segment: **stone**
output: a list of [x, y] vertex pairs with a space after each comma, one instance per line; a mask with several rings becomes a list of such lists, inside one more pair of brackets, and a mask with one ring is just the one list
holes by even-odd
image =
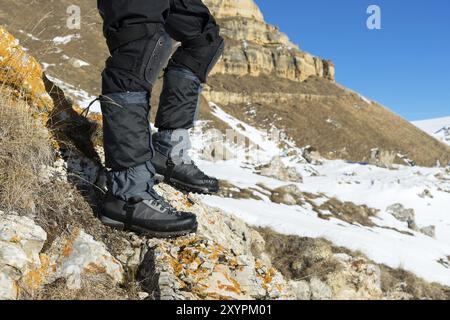
[[251, 230], [250, 234], [251, 238], [251, 251], [253, 255], [257, 258], [261, 258], [265, 251], [265, 241], [261, 234], [255, 230]]
[[294, 182], [301, 183], [303, 180], [302, 176], [293, 168], [285, 166], [280, 157], [275, 157], [267, 164], [256, 168], [256, 170], [259, 174], [263, 176], [270, 177], [280, 180], [288, 182]]
[[316, 277], [313, 277], [310, 282], [311, 296], [313, 301], [314, 300], [331, 300], [332, 298], [332, 289], [325, 283]]
[[220, 19], [238, 16], [259, 21], [263, 21], [264, 19], [262, 14], [260, 10], [253, 0], [229, 0], [223, 1], [205, 0], [205, 3], [211, 11], [216, 19]]
[[[224, 141], [215, 141], [205, 147], [200, 154], [200, 157], [204, 160], [212, 162], [227, 161], [236, 158], [236, 155], [222, 142]], [[223, 136], [219, 137], [223, 140]]]
[[239, 285], [243, 293], [247, 294], [253, 298], [256, 299], [265, 297], [266, 291], [262, 286], [262, 282], [258, 279], [255, 267], [255, 262], [253, 258], [248, 256], [241, 256], [237, 258], [239, 265], [233, 273], [234, 278]]
[[46, 232], [29, 218], [13, 214], [0, 217], [0, 246], [7, 243], [16, 245], [16, 247], [22, 251], [22, 255], [26, 255], [27, 262], [33, 265], [39, 265], [40, 261], [39, 254], [41, 251], [47, 238]]
[[268, 268], [272, 268], [272, 264], [271, 257], [265, 252], [260, 255], [259, 259], [262, 263], [264, 265]]
[[311, 300], [311, 289], [309, 283], [306, 281], [291, 281], [291, 286], [292, 286], [296, 296], [297, 301], [298, 300]]
[[422, 199], [428, 198], [433, 199], [434, 197], [431, 192], [430, 190], [426, 189], [421, 193], [420, 192], [419, 197], [424, 198]]
[[391, 214], [392, 215], [398, 220], [402, 222], [406, 222], [410, 225], [415, 224], [415, 214], [414, 209], [406, 209], [403, 205], [398, 203], [399, 204], [394, 204], [390, 206], [386, 209], [387, 213]]
[[16, 279], [15, 279], [9, 275], [13, 271], [11, 267], [5, 266], [0, 266], [0, 300], [14, 300], [18, 298], [18, 293], [19, 295]]
[[43, 229], [37, 225], [30, 218], [13, 214], [4, 214], [3, 211], [0, 215], [0, 299], [6, 299], [10, 300], [18, 298], [18, 289], [21, 278], [32, 270], [41, 267], [40, 253], [48, 236]]
[[346, 254], [335, 254], [334, 257], [339, 264], [334, 272], [330, 273], [327, 277], [327, 283], [332, 289], [333, 295], [333, 299], [342, 300], [377, 300], [383, 298], [383, 293], [381, 287], [381, 271], [379, 267], [367, 261], [362, 257], [352, 257]]
[[115, 284], [123, 282], [124, 272], [122, 266], [107, 250], [104, 244], [96, 241], [82, 230], [76, 230], [68, 236], [62, 236], [57, 238], [53, 243], [49, 251], [50, 264], [55, 271], [50, 273], [46, 281], [47, 283], [51, 283], [61, 278], [66, 279], [68, 289], [81, 289], [81, 282], [83, 278], [96, 277], [103, 277]]
[[267, 297], [270, 299], [274, 299], [289, 300], [294, 298], [294, 294], [292, 289], [286, 281], [283, 276], [277, 269], [271, 268], [269, 273], [271, 278], [268, 282], [266, 278], [265, 284], [267, 287]]
[[435, 238], [436, 234], [436, 227], [432, 225], [433, 226], [430, 226], [424, 227], [419, 230], [420, 232], [421, 233], [432, 238]]
[[[199, 231], [196, 235], [172, 240], [163, 240], [153, 239], [147, 242], [149, 248], [146, 256], [143, 260], [139, 272], [143, 287], [151, 296], [167, 300], [190, 299], [256, 299], [277, 298], [295, 299], [295, 294], [291, 287], [281, 274], [271, 267], [271, 261], [264, 249], [265, 241], [258, 232], [252, 229], [240, 219], [234, 216], [226, 214], [220, 210], [205, 206], [196, 195], [185, 195], [164, 184], [159, 184], [156, 188], [157, 192], [166, 198], [169, 202], [180, 210], [195, 212], [200, 223]], [[257, 259], [257, 255], [261, 255], [261, 259]]]
[[138, 295], [139, 299], [142, 300], [143, 300], [147, 299], [150, 295], [146, 292], [139, 292]]
[[302, 193], [297, 185], [291, 184], [293, 185], [288, 185], [280, 187], [272, 191], [271, 197], [271, 201], [275, 203], [289, 205], [301, 205], [303, 202]]
[[204, 287], [203, 293], [213, 298], [223, 299], [240, 300], [245, 300], [249, 299], [249, 296], [245, 295], [242, 291], [238, 282], [232, 278], [230, 273], [228, 269], [223, 266], [218, 265], [215, 270], [210, 276], [198, 284]]

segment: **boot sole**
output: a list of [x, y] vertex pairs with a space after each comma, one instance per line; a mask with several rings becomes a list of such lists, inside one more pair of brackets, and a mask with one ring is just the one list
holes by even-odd
[[116, 230], [123, 231], [131, 231], [143, 236], [146, 236], [154, 238], [173, 238], [185, 236], [191, 234], [196, 233], [198, 228], [198, 223], [193, 228], [189, 230], [175, 231], [171, 232], [153, 231], [137, 226], [131, 226], [130, 228], [126, 228], [125, 223], [111, 219], [105, 216], [101, 216], [100, 219], [103, 224], [112, 228]]
[[[219, 190], [211, 190], [206, 187], [202, 187], [186, 183], [173, 178], [171, 178], [169, 183], [168, 184], [180, 190], [197, 194], [210, 195], [216, 194]], [[165, 178], [161, 175], [156, 173], [155, 178], [158, 183], [164, 182]]]

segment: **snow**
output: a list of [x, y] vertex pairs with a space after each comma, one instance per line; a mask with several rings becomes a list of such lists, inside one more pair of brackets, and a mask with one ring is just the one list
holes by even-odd
[[69, 61], [72, 66], [76, 68], [81, 68], [86, 66], [90, 66], [91, 65], [87, 62], [77, 58], [70, 58], [70, 60]]
[[[232, 160], [211, 162], [203, 159], [202, 154], [203, 148], [214, 138], [212, 133], [200, 130], [207, 122], [199, 121], [197, 130], [192, 131], [192, 147], [191, 156], [202, 169], [208, 174], [227, 181], [240, 188], [252, 188], [262, 200], [225, 198], [217, 196], [201, 196], [204, 202], [241, 218], [251, 225], [258, 226], [268, 226], [281, 233], [308, 237], [328, 239], [336, 245], [360, 251], [377, 263], [410, 271], [429, 281], [450, 285], [450, 267], [448, 266], [450, 253], [450, 182], [450, 172], [443, 168], [429, 168], [402, 166], [396, 166], [391, 170], [369, 165], [354, 164], [338, 160], [333, 161], [323, 160], [321, 164], [308, 164], [302, 157], [302, 149], [296, 146], [292, 140], [275, 130], [264, 132], [230, 115], [216, 104], [210, 103], [212, 115], [223, 121], [234, 130], [233, 135], [242, 135], [248, 143], [237, 145], [232, 141], [223, 141], [224, 145], [236, 156]], [[290, 206], [273, 203], [260, 185], [273, 189], [290, 183], [262, 176], [255, 172], [256, 166], [270, 162], [275, 156], [279, 156], [285, 165], [293, 167], [304, 176], [303, 182], [296, 185], [304, 192], [325, 195], [315, 200], [318, 205], [333, 197], [360, 205], [366, 205], [380, 211], [372, 220], [375, 226], [371, 227], [348, 223], [330, 216], [329, 220], [321, 219], [310, 204], [299, 206]], [[416, 224], [421, 228], [432, 225], [436, 227], [436, 237], [432, 238], [410, 229], [406, 224], [395, 219], [386, 209], [395, 203], [402, 203], [405, 208], [414, 208]], [[86, 107], [94, 98], [87, 93], [57, 79], [50, 79], [80, 101], [81, 106]], [[425, 130], [433, 134], [450, 122], [450, 117], [435, 121], [414, 123]], [[431, 193], [432, 198], [420, 196], [426, 189]], [[100, 112], [99, 104], [95, 103], [90, 110]], [[282, 145], [288, 146], [290, 151], [283, 149]]]
[[364, 96], [360, 94], [357, 95], [365, 102], [370, 105], [371, 103], [372, 105], [372, 101], [371, 101], [367, 98]]
[[[304, 182], [297, 184], [301, 191], [332, 197], [377, 209], [379, 213], [372, 220], [375, 226], [370, 227], [347, 223], [335, 218], [328, 220], [321, 219], [309, 204], [298, 206], [287, 206], [274, 203], [261, 192], [256, 194], [264, 200], [222, 198], [218, 196], [201, 196], [204, 202], [243, 219], [248, 223], [255, 226], [268, 226], [281, 233], [316, 238], [325, 238], [337, 245], [362, 252], [377, 263], [408, 270], [429, 281], [450, 285], [450, 269], [447, 264], [450, 252], [450, 173], [444, 168], [429, 168], [402, 166], [396, 166], [391, 170], [369, 165], [352, 164], [344, 161], [324, 161], [320, 166], [298, 161], [298, 158], [286, 156], [286, 152], [276, 142], [268, 140], [269, 135], [228, 114], [216, 104], [211, 103], [212, 113], [248, 139], [258, 145], [252, 149], [235, 146], [228, 142], [224, 143], [238, 155], [235, 159], [213, 162], [202, 160], [200, 155], [205, 142], [205, 136], [194, 132], [192, 156], [199, 166], [208, 174], [227, 181], [240, 188], [251, 188], [262, 190], [258, 185], [262, 184], [272, 189], [288, 184], [292, 184], [275, 179], [261, 176], [255, 173], [255, 166], [269, 161], [275, 156], [280, 156], [285, 164], [295, 168], [304, 176]], [[417, 226], [421, 228], [432, 225], [436, 227], [436, 237], [432, 238], [408, 228], [407, 224], [397, 220], [385, 210], [395, 203], [401, 203], [406, 208], [414, 208]], [[420, 196], [425, 190], [429, 190], [433, 198], [425, 198]], [[290, 142], [290, 150], [301, 150]], [[318, 198], [317, 203], [323, 203], [327, 198]]]
[[427, 120], [417, 121], [413, 122], [413, 124], [432, 136], [445, 143], [450, 145], [450, 117], [445, 117], [441, 118]]
[[[89, 93], [63, 81], [57, 78], [47, 75], [47, 76], [52, 82], [63, 90], [68, 95], [74, 98], [80, 107], [84, 109], [88, 107], [90, 103], [94, 101], [97, 97], [90, 95]], [[95, 101], [90, 108], [90, 112], [94, 112], [101, 113], [101, 109], [99, 101]]]
[[419, 234], [408, 236], [392, 230], [378, 227], [370, 228], [349, 224], [336, 219], [326, 220], [320, 219], [309, 210], [296, 206], [288, 206], [253, 200], [246, 200], [226, 199], [213, 196], [206, 196], [203, 200], [209, 205], [218, 207], [243, 219], [251, 225], [264, 226], [270, 227], [278, 232], [306, 237], [328, 239], [338, 246], [343, 246], [352, 250], [359, 250], [378, 263], [385, 264], [393, 268], [403, 267], [430, 281], [450, 285], [450, 270], [437, 262], [447, 256], [450, 251], [450, 244], [438, 242], [428, 237]]
[[18, 30], [20, 33], [26, 35], [28, 37], [32, 40], [36, 41], [40, 41], [41, 39], [29, 33], [25, 32], [26, 31], [19, 29], [21, 30]]
[[450, 117], [441, 117], [443, 118], [431, 119], [427, 120], [415, 121], [412, 123], [424, 131], [430, 133], [435, 133], [441, 129], [446, 126], [450, 126]]
[[80, 36], [79, 34], [69, 34], [71, 35], [63, 36], [58, 36], [52, 39], [53, 43], [57, 46], [60, 45], [64, 45], [70, 43], [73, 39], [77, 39], [81, 37]]

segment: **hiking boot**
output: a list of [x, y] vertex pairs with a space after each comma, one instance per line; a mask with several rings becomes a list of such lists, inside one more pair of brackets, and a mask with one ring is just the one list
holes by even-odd
[[157, 151], [155, 151], [152, 161], [152, 163], [156, 171], [156, 178], [158, 181], [162, 181], [178, 189], [190, 192], [202, 194], [211, 194], [219, 192], [219, 181], [215, 178], [208, 176], [195, 165], [191, 160], [190, 163], [183, 163], [175, 165], [170, 158]]
[[103, 207], [103, 212], [100, 220], [106, 225], [119, 230], [129, 230], [147, 236], [161, 238], [167, 238], [183, 236], [197, 231], [198, 224], [195, 215], [191, 213], [177, 211], [159, 195], [154, 190], [150, 194], [153, 199], [147, 200], [143, 200], [139, 198], [134, 198], [127, 202], [117, 198], [110, 194], [106, 197]]

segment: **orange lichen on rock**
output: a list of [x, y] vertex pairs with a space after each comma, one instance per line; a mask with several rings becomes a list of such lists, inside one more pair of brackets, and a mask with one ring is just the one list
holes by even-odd
[[51, 262], [49, 257], [45, 254], [40, 254], [40, 260], [41, 264], [39, 268], [29, 271], [21, 280], [22, 284], [26, 290], [33, 291], [38, 290], [45, 282], [50, 272], [54, 270], [55, 266], [50, 266]]
[[105, 267], [94, 263], [90, 263], [89, 265], [85, 267], [85, 272], [88, 274], [94, 275], [105, 274], [107, 271]]
[[79, 235], [80, 233], [80, 229], [78, 228], [76, 228], [69, 238], [68, 236], [66, 241], [62, 250], [61, 254], [64, 258], [68, 258], [71, 254], [73, 250], [73, 246], [74, 242]]
[[43, 80], [43, 70], [40, 64], [31, 56], [25, 52], [24, 48], [20, 46], [19, 41], [4, 28], [0, 26], [0, 85], [4, 84], [12, 87], [17, 90], [18, 95], [24, 94], [28, 100], [37, 106], [41, 110], [50, 111], [54, 105], [46, 90]]
[[14, 243], [20, 243], [21, 239], [18, 235], [13, 235], [15, 236], [12, 236], [10, 240], [9, 241], [9, 242]]

